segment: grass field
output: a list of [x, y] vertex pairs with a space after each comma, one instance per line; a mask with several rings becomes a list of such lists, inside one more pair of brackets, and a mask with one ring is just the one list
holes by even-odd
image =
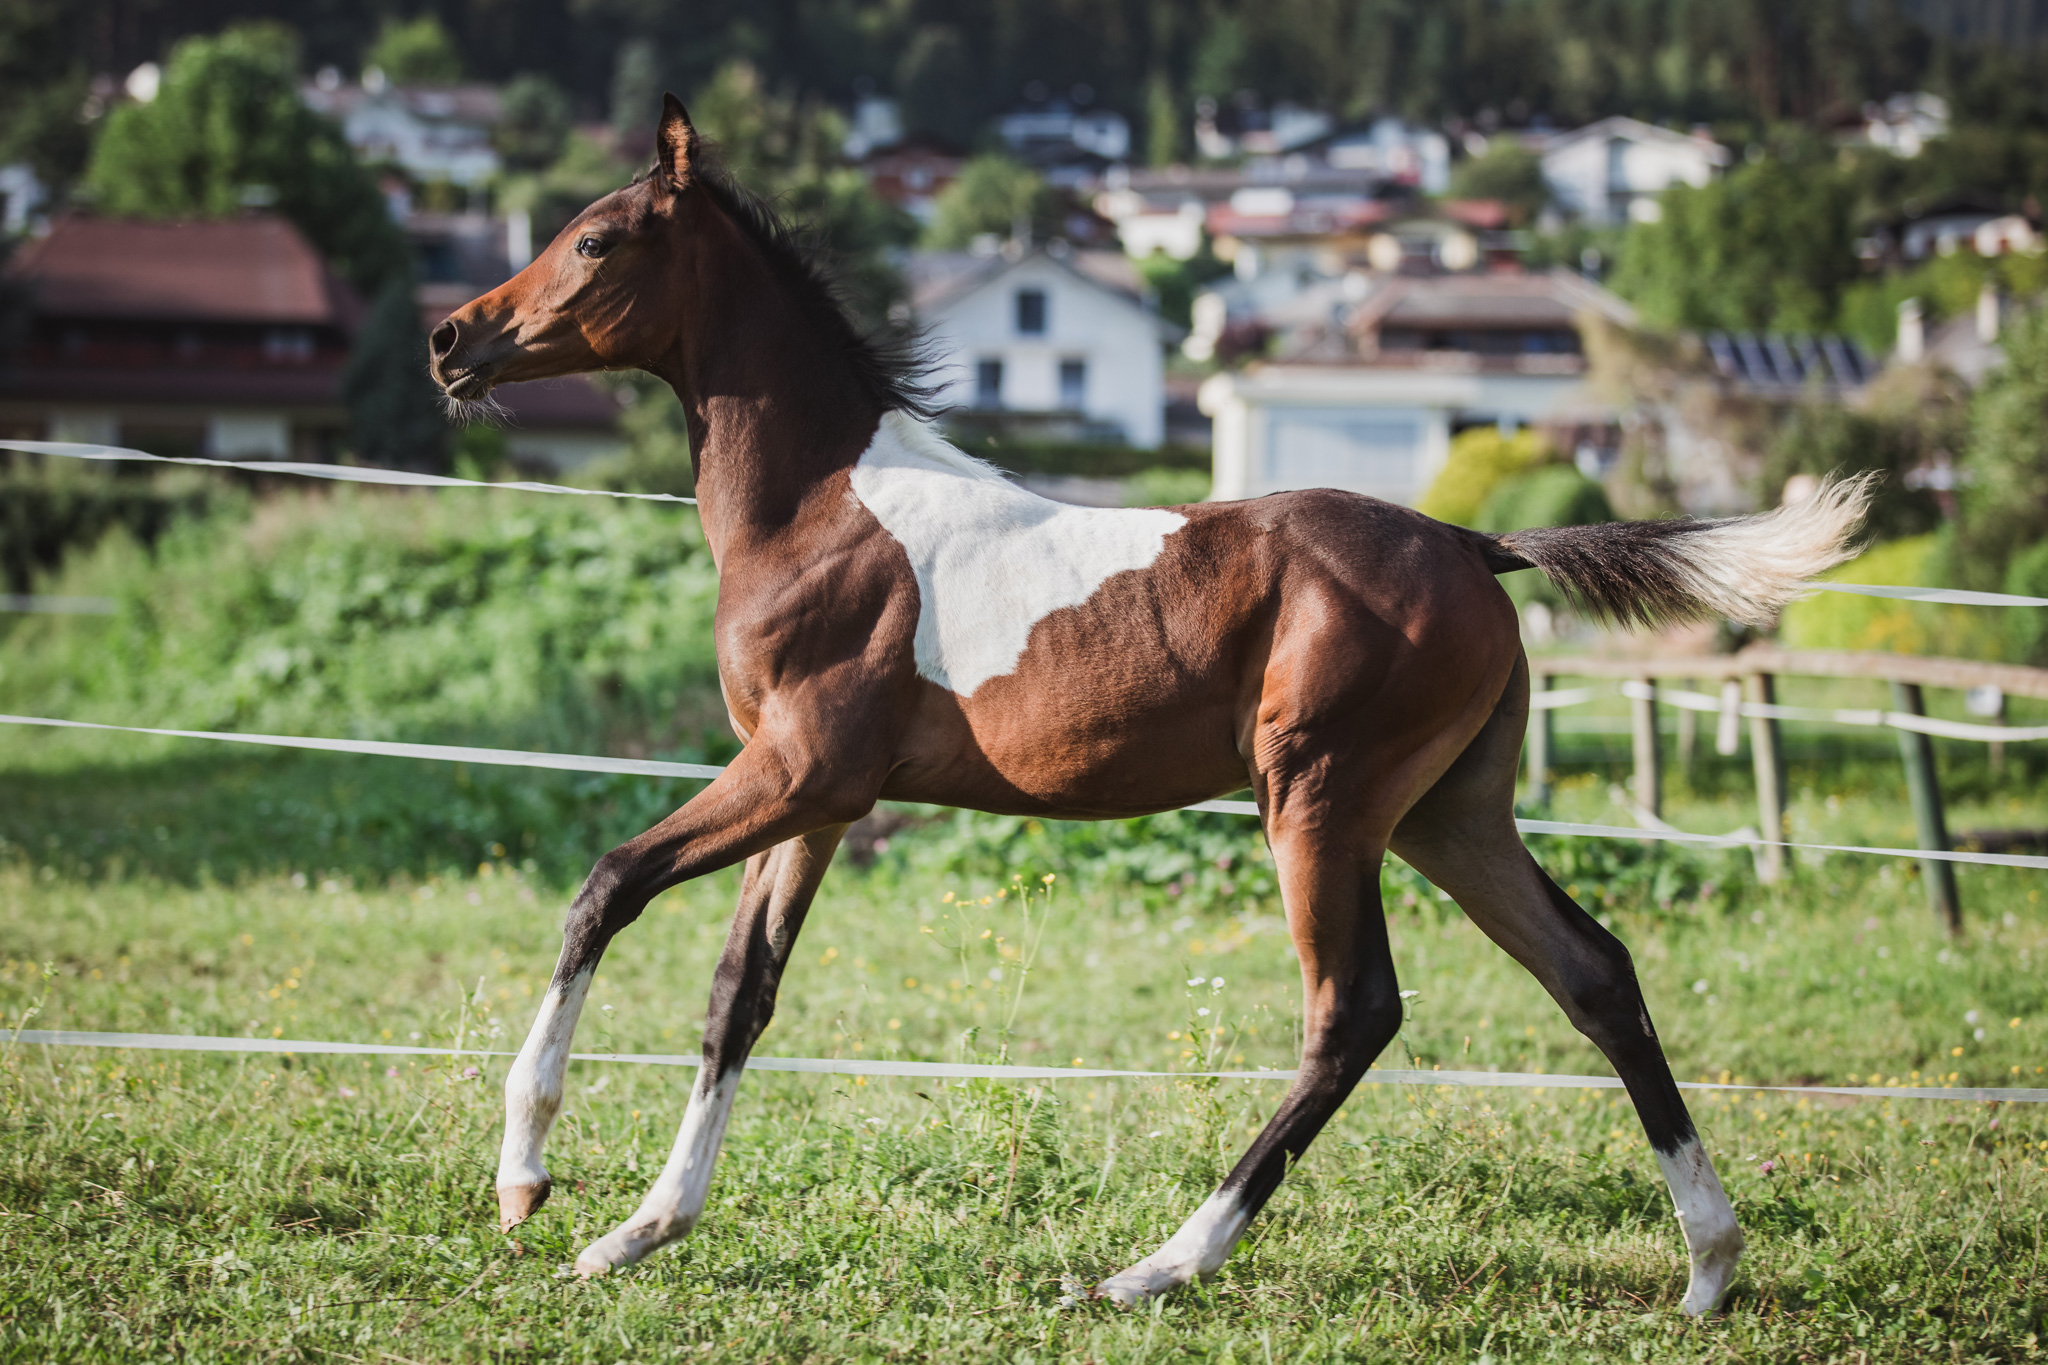
[[[1181, 1080], [1003, 1085], [756, 1074], [745, 1085], [703, 1227], [632, 1273], [587, 1285], [563, 1276], [577, 1249], [631, 1209], [667, 1152], [690, 1073], [579, 1062], [550, 1154], [558, 1195], [512, 1239], [495, 1233], [491, 1194], [504, 1059], [217, 1058], [0, 1046], [0, 1353], [9, 1359], [446, 1360], [2027, 1360], [2039, 1355], [2048, 1300], [2040, 1249], [2048, 1199], [2048, 1115], [2033, 1107], [1699, 1093], [1691, 1101], [1749, 1234], [1750, 1256], [1725, 1316], [1684, 1321], [1682, 1244], [1634, 1118], [1615, 1092], [1361, 1088], [1213, 1284], [1138, 1315], [1061, 1302], [1063, 1280], [1092, 1281], [1149, 1251], [1197, 1204], [1277, 1100], [1278, 1085]], [[31, 1026], [515, 1046], [551, 967], [571, 875], [493, 839], [488, 813], [544, 819], [552, 792], [493, 807], [438, 765], [206, 755], [168, 746], [40, 738], [0, 740], [0, 1008]], [[1274, 904], [1259, 895], [1184, 897], [1060, 864], [1058, 843], [1027, 865], [941, 873], [912, 857], [834, 872], [800, 943], [764, 1053], [1180, 1068], [1292, 1064], [1299, 978]], [[1802, 866], [1790, 887], [1759, 888], [1736, 855], [1708, 854], [1666, 877], [1587, 871], [1581, 893], [1629, 942], [1679, 1076], [1764, 1082], [2046, 1084], [2048, 921], [2032, 873], [1966, 871], [1967, 937], [1940, 937], [1909, 864], [1842, 858]], [[1412, 1016], [1383, 1065], [1605, 1074], [1603, 1063], [1520, 972], [1434, 896], [1390, 881], [1393, 941]], [[605, 962], [580, 1041], [590, 1050], [693, 1052], [733, 886], [729, 873], [662, 896]], [[1882, 786], [1833, 794], [1795, 776], [1800, 834], [1897, 843], [1909, 817]], [[1745, 821], [1739, 786], [1705, 781], [1672, 801], [1679, 824], [1717, 830]], [[2032, 784], [1967, 798], [1957, 822], [2038, 823]], [[1603, 776], [1567, 782], [1558, 813], [1612, 821]], [[584, 838], [633, 825], [649, 796], [621, 790]]]

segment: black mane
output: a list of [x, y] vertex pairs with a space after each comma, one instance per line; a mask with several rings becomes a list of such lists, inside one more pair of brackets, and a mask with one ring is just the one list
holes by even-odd
[[933, 401], [939, 387], [929, 380], [933, 363], [918, 329], [890, 324], [865, 332], [854, 319], [845, 290], [834, 271], [830, 249], [812, 228], [786, 221], [770, 202], [740, 184], [716, 159], [715, 152], [700, 140], [689, 184], [706, 192], [759, 248], [774, 274], [790, 288], [801, 309], [847, 359], [859, 384], [884, 411], [901, 410], [926, 419], [940, 411]]

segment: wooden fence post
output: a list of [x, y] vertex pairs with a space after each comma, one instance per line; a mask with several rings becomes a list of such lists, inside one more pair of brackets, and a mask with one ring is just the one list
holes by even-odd
[[[1783, 846], [1785, 793], [1781, 738], [1777, 720], [1767, 716], [1751, 716], [1750, 733], [1761, 837], [1766, 841], [1756, 859], [1760, 881], [1773, 883], [1783, 877], [1787, 864]], [[1746, 679], [1751, 702], [1768, 707], [1775, 704], [1774, 677], [1767, 673], [1756, 673]]]
[[[1950, 849], [1931, 736], [1900, 728], [1898, 736], [1918, 833], [1918, 845], [1921, 849], [1946, 852]], [[1943, 860], [1922, 859], [1922, 868], [1931, 908], [1952, 934], [1961, 932], [1961, 915], [1953, 864]], [[1919, 684], [1894, 681], [1890, 684], [1896, 710], [1919, 717], [1925, 715], [1923, 691]]]
[[1631, 698], [1635, 800], [1651, 816], [1661, 819], [1661, 770], [1657, 711], [1652, 678], [1639, 678], [1640, 690]]
[[[1689, 781], [1694, 758], [1698, 725], [1697, 713], [1689, 706], [1678, 707], [1676, 745], [1679, 770]], [[1679, 679], [1678, 686], [1686, 690], [1695, 690], [1696, 684], [1693, 679]]]
[[[1532, 708], [1527, 734], [1527, 798], [1530, 803], [1539, 807], [1548, 805], [1550, 798], [1549, 768], [1553, 746], [1553, 708], [1544, 707], [1540, 709]], [[1551, 690], [1554, 675], [1539, 671], [1532, 673], [1532, 697]]]

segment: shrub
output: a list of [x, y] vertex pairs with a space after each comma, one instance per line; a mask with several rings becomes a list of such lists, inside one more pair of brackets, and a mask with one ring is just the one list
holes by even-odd
[[1453, 439], [1447, 462], [1419, 503], [1419, 510], [1437, 519], [1462, 525], [1474, 525], [1483, 504], [1496, 485], [1545, 461], [1552, 453], [1542, 435], [1526, 427], [1509, 436], [1491, 426], [1470, 428]]

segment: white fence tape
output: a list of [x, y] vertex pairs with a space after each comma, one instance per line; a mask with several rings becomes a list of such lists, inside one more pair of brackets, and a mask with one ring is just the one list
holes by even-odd
[[[720, 766], [457, 746], [136, 727], [0, 714], [0, 723], [129, 733], [263, 745], [315, 751], [363, 754], [566, 771], [712, 779], [725, 770]], [[1784, 848], [1917, 859], [2048, 871], [2048, 856], [1998, 854], [1766, 841], [1744, 833], [1720, 835], [1690, 833], [1670, 828], [1637, 828], [1519, 819], [1516, 826], [1523, 833], [1694, 843], [1730, 848], [1756, 848], [1768, 842]], [[1200, 802], [1182, 809], [1254, 816], [1260, 814], [1254, 801], [1218, 800]]]
[[[1733, 708], [1739, 716], [1866, 727], [1887, 727], [1947, 738], [1983, 742], [2030, 741], [2048, 739], [2048, 726], [2002, 726], [1971, 723], [1876, 709], [1838, 709], [1798, 707], [1742, 701]], [[1621, 695], [1633, 699], [1652, 699], [1684, 709], [1719, 713], [1729, 709], [1725, 698], [1681, 689], [1655, 687], [1637, 680], [1624, 680], [1617, 689]], [[1569, 695], [1562, 691], [1551, 694], [1537, 693], [1532, 695]], [[1591, 694], [1592, 688], [1571, 689]]]
[[[262, 473], [295, 475], [340, 481], [418, 487], [478, 487], [695, 504], [697, 499], [673, 495], [599, 490], [532, 482], [489, 482], [405, 471], [304, 462], [225, 460], [196, 457], [166, 457], [128, 448], [89, 443], [16, 440], [0, 440], [0, 448], [34, 454], [102, 461], [137, 461], [214, 467]], [[1939, 603], [1978, 605], [2048, 606], [2048, 598], [1948, 589], [1815, 582], [1805, 585], [1815, 590]]]
[[1814, 590], [1942, 604], [1991, 606], [2048, 606], [2048, 598], [1998, 593], [1910, 586], [1872, 585], [1824, 582], [1810, 582], [1806, 586]]
[[566, 771], [687, 778], [714, 778], [724, 770], [720, 766], [461, 746], [221, 732], [207, 732], [111, 725], [49, 718], [24, 717], [0, 714], [0, 723], [108, 731], [231, 742], [318, 751], [362, 754]]
[[223, 460], [197, 457], [165, 457], [125, 448], [83, 443], [0, 440], [0, 448], [35, 454], [100, 461], [139, 461], [223, 468], [246, 472], [304, 476], [344, 482], [413, 487], [476, 487], [559, 494], [608, 497], [695, 505], [697, 499], [675, 495], [591, 489], [525, 481], [493, 482], [398, 470], [304, 462]]
[[[1293, 1069], [1178, 1071], [978, 1064], [836, 1058], [756, 1057], [745, 1063], [748, 1070], [918, 1078], [1024, 1080], [1061, 1079], [1173, 1079], [1294, 1080]], [[482, 1057], [513, 1057], [516, 1052], [303, 1040], [55, 1030], [21, 1030], [17, 1040], [31, 1044], [220, 1053]], [[1842, 1096], [2048, 1103], [2048, 1088], [1849, 1086], [1784, 1086], [1679, 1081], [1680, 1089]], [[1472, 1088], [1575, 1089], [1621, 1089], [1622, 1081], [1613, 1077], [1510, 1072], [1383, 1070], [1367, 1070], [1361, 1083]], [[574, 1053], [574, 1060], [683, 1067], [701, 1066], [698, 1055]]]
[[81, 615], [112, 615], [117, 607], [113, 599], [101, 597], [32, 594], [0, 594], [0, 612]]

